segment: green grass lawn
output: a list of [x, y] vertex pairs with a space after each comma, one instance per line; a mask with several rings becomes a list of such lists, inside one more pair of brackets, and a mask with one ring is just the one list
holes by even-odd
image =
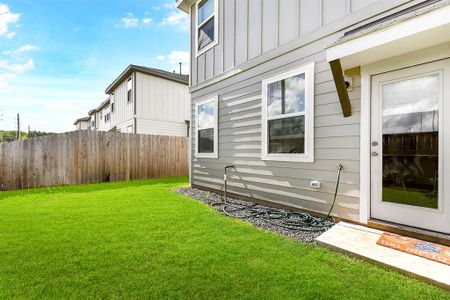
[[0, 193], [0, 298], [38, 298], [42, 299], [63, 298], [162, 298], [197, 299], [238, 298], [257, 299], [261, 298], [280, 299], [296, 298], [319, 299], [327, 298], [338, 299], [386, 298], [395, 299], [450, 299], [447, 292], [415, 280], [316, 246], [297, 242], [221, 215], [205, 205], [174, 193], [170, 189], [187, 184], [186, 178], [101, 184]]

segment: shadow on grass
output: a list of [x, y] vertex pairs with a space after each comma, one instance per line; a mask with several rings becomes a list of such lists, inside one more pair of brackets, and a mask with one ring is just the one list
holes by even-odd
[[110, 190], [116, 190], [148, 186], [160, 185], [162, 187], [167, 187], [186, 184], [188, 183], [188, 177], [182, 177], [173, 177], [153, 179], [137, 180], [114, 182], [96, 183], [90, 184], [57, 186], [18, 190], [0, 192], [0, 201], [11, 197], [20, 196], [66, 193], [86, 193]]

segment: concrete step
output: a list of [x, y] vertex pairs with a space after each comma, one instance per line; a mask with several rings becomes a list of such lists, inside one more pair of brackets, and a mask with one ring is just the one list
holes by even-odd
[[450, 291], [450, 266], [421, 257], [375, 244], [383, 233], [383, 231], [359, 225], [356, 225], [344, 222], [340, 222], [332, 228], [321, 235], [315, 240], [320, 244], [365, 260], [385, 266], [441, 287]]

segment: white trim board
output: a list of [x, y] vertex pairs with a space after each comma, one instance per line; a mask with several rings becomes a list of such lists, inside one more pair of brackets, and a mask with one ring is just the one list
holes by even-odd
[[[195, 57], [197, 58], [201, 55], [205, 53], [212, 48], [218, 44], [219, 34], [218, 28], [219, 24], [219, 17], [218, 4], [219, 6], [218, 0], [212, 0], [210, 1], [214, 1], [214, 14], [213, 14], [205, 19], [201, 24], [198, 24], [198, 7], [199, 3], [203, 0], [198, 0], [195, 4], [195, 13], [196, 11], [195, 18]], [[213, 17], [214, 19], [214, 40], [212, 41], [201, 49], [198, 49], [198, 43], [199, 35], [198, 37], [199, 28], [204, 25], [212, 19]], [[191, 17], [191, 11], [189, 16]]]
[[[314, 162], [314, 95], [315, 65], [314, 61], [287, 71], [283, 72], [262, 80], [262, 124], [261, 128], [262, 132], [261, 147], [261, 156], [262, 160], [286, 161], [305, 162]], [[274, 116], [268, 116], [267, 108], [268, 100], [267, 91], [269, 84], [273, 83], [296, 76], [301, 74], [305, 74], [305, 107], [303, 112], [299, 112], [288, 114], [281, 114]], [[300, 154], [285, 153], [275, 154], [268, 153], [268, 122], [272, 120], [283, 119], [298, 116], [305, 116], [304, 145], [304, 153]]]
[[344, 43], [327, 49], [327, 61], [332, 61], [340, 58], [343, 69], [347, 69], [365, 64], [369, 64], [387, 58], [400, 55], [450, 41], [450, 5], [437, 10], [393, 26]]
[[[219, 107], [218, 100], [219, 96], [218, 95], [199, 101], [195, 105], [195, 158], [212, 158], [217, 159], [219, 150], [218, 147], [219, 143], [218, 142], [219, 137], [218, 134], [218, 125], [219, 127], [218, 118], [218, 105]], [[199, 128], [198, 107], [202, 105], [210, 102], [214, 103], [214, 137], [213, 146], [214, 148], [212, 153], [198, 153], [198, 133], [201, 129]], [[204, 129], [210, 129], [208, 128], [201, 128]]]

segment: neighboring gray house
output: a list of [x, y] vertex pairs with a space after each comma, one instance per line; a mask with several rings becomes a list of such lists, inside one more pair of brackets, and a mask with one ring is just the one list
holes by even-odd
[[89, 117], [80, 118], [75, 121], [73, 125], [75, 126], [76, 130], [85, 130], [89, 129], [91, 117], [87, 116]]
[[111, 107], [111, 128], [118, 131], [132, 133], [177, 136], [186, 136], [190, 120], [189, 115], [190, 96], [188, 84], [189, 76], [169, 72], [162, 70], [133, 65], [129, 65], [119, 76], [114, 82], [107, 87], [106, 93], [110, 95]]
[[[450, 1], [353, 0], [178, 0], [177, 7], [190, 14], [192, 125], [192, 146], [191, 181], [194, 186], [220, 191], [223, 186], [223, 168], [231, 163], [235, 168], [228, 177], [230, 190], [234, 194], [324, 214], [331, 207], [335, 185], [337, 163], [344, 166], [334, 214], [341, 218], [375, 226], [394, 223], [424, 230], [450, 234], [450, 160], [443, 159], [450, 156], [450, 128], [442, 121], [450, 117], [450, 57]], [[320, 186], [310, 184], [318, 180]]]

